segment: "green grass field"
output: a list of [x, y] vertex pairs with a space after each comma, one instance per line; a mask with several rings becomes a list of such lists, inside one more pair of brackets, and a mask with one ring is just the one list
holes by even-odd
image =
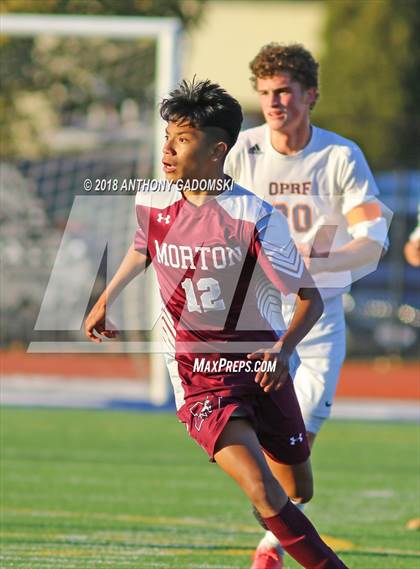
[[[1, 413], [2, 495], [2, 569], [172, 568], [176, 569], [249, 568], [251, 552], [260, 535], [245, 498], [233, 482], [208, 461], [203, 451], [191, 440], [174, 415], [102, 411], [3, 409]], [[419, 437], [415, 425], [332, 421], [325, 426], [313, 457], [317, 493], [306, 511], [322, 533], [338, 540], [334, 545], [350, 569], [416, 569], [420, 568], [419, 533], [404, 529], [407, 520], [419, 516], [418, 466]], [[294, 562], [288, 561], [287, 568], [298, 567]]]

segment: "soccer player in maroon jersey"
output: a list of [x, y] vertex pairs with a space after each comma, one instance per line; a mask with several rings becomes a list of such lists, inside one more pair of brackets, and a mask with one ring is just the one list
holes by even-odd
[[[175, 186], [168, 192], [139, 192], [136, 201], [138, 227], [134, 241], [116, 274], [88, 316], [85, 326], [86, 335], [94, 342], [102, 341], [100, 336], [114, 337], [116, 332], [106, 328], [106, 310], [125, 285], [151, 263], [154, 267], [158, 278], [163, 305], [162, 316], [167, 347], [166, 359], [175, 394], [178, 415], [192, 437], [224, 471], [237, 481], [266, 525], [278, 538], [287, 552], [305, 567], [315, 569], [344, 568], [344, 564], [322, 540], [310, 522], [289, 499], [288, 495], [299, 501], [308, 500], [312, 492], [312, 478], [307, 437], [291, 379], [298, 364], [294, 348], [322, 314], [322, 301], [290, 236], [285, 219], [270, 205], [224, 176], [223, 167], [226, 154], [236, 141], [243, 120], [239, 103], [218, 86], [207, 81], [188, 83], [184, 81], [161, 105], [161, 116], [168, 123], [163, 151], [163, 167], [167, 180]], [[280, 312], [273, 311], [267, 291], [272, 284], [284, 293], [295, 292], [298, 298], [295, 314], [287, 330]], [[195, 182], [200, 190], [192, 191]]]

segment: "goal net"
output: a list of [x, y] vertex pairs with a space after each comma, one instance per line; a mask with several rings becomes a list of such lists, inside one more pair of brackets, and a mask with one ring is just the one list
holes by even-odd
[[135, 228], [134, 199], [140, 180], [160, 177], [160, 160], [164, 126], [157, 112], [158, 103], [177, 82], [179, 65], [180, 24], [177, 20], [165, 18], [100, 17], [2, 14], [2, 58], [4, 91], [1, 97], [3, 141], [1, 155], [1, 197], [3, 205], [2, 247], [4, 285], [1, 303], [3, 315], [3, 348], [19, 340], [33, 353], [119, 353], [140, 362], [148, 383], [148, 399], [159, 405], [167, 401], [169, 394], [157, 323], [159, 314], [158, 287], [152, 275], [146, 275], [130, 284], [112, 308], [111, 318], [122, 332], [118, 341], [95, 345], [84, 339], [82, 324], [86, 314], [115, 271], [133, 239]]

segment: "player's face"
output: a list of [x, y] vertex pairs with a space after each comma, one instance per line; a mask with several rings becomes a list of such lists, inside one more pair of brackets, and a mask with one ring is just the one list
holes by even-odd
[[316, 101], [317, 89], [315, 88], [305, 89], [300, 83], [292, 79], [289, 73], [279, 73], [271, 77], [257, 79], [257, 91], [259, 96], [262, 113], [270, 129], [272, 130], [289, 133], [309, 119], [310, 107]]
[[212, 161], [213, 146], [205, 132], [185, 123], [181, 123], [169, 122], [166, 130], [165, 143], [163, 147], [163, 156], [162, 161], [166, 179], [171, 181], [200, 179], [213, 177], [214, 161]]

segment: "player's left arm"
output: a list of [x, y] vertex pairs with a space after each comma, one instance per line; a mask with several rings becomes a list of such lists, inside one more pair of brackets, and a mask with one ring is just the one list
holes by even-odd
[[301, 249], [301, 254], [305, 257], [305, 261], [312, 274], [323, 271], [334, 272], [355, 269], [378, 262], [385, 253], [388, 247], [387, 235], [388, 231], [388, 223], [383, 206], [377, 197], [379, 193], [373, 176], [362, 152], [355, 144], [348, 150], [337, 177], [342, 214], [347, 226], [346, 228], [352, 239], [349, 243], [333, 251], [323, 250], [316, 250], [315, 242], [311, 250], [306, 246]]
[[373, 263], [377, 263], [387, 250], [387, 242], [386, 238], [387, 228], [386, 221], [382, 215], [380, 204], [376, 201], [357, 206], [346, 215], [348, 230], [353, 239], [349, 243], [333, 251], [318, 251], [305, 245], [298, 247], [305, 260], [306, 264], [312, 274], [323, 271], [333, 272], [356, 269]]

